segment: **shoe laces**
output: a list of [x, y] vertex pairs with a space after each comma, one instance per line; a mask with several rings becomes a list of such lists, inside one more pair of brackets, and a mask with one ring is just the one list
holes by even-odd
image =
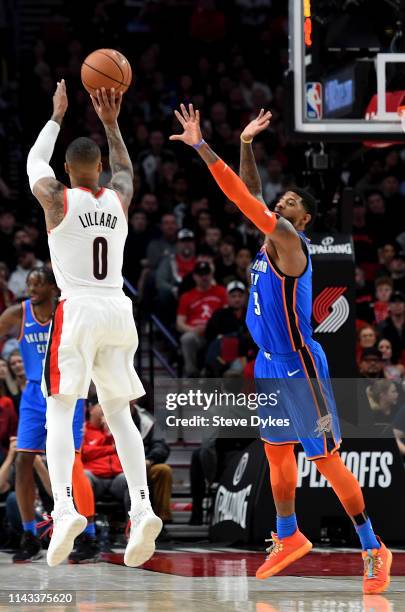
[[55, 521], [63, 519], [69, 516], [75, 515], [78, 513], [73, 505], [74, 504], [63, 504], [54, 507], [56, 508], [50, 513], [54, 523], [56, 522]]
[[375, 579], [383, 564], [383, 561], [380, 555], [378, 550], [373, 553], [372, 549], [367, 549], [367, 555], [364, 559], [364, 576], [369, 579]]
[[129, 513], [130, 520], [127, 526], [126, 532], [130, 528], [137, 527], [140, 523], [145, 517], [150, 516], [154, 514], [152, 509], [150, 505], [147, 505], [131, 511]]
[[40, 535], [40, 539], [44, 539], [47, 536], [52, 537], [53, 529], [53, 520], [52, 516], [48, 514], [44, 514], [43, 516], [43, 520], [39, 522], [36, 524], [37, 528], [38, 529], [45, 528], [43, 532]]
[[266, 551], [268, 554], [267, 559], [277, 554], [281, 551], [283, 550], [283, 544], [280, 540], [275, 533], [272, 532], [271, 536], [273, 537], [266, 539], [265, 540], [266, 543], [270, 542], [272, 543], [267, 549], [266, 547]]

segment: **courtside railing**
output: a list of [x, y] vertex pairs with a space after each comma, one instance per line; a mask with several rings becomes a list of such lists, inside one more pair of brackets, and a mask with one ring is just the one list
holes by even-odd
[[[182, 363], [180, 345], [177, 339], [167, 328], [155, 314], [151, 313], [144, 313], [141, 308], [138, 308], [139, 293], [128, 280], [124, 278], [124, 286], [132, 300], [134, 309], [137, 313], [135, 317], [139, 336], [139, 347], [136, 355], [137, 367], [137, 371], [140, 376], [146, 376], [152, 385], [154, 384], [155, 372], [155, 359], [171, 378], [181, 377], [182, 373]], [[156, 341], [157, 335], [165, 342], [168, 347], [169, 353], [176, 356], [177, 366], [173, 367], [166, 356], [156, 346]], [[147, 372], [145, 372], [145, 366], [143, 359], [146, 343], [147, 345]]]

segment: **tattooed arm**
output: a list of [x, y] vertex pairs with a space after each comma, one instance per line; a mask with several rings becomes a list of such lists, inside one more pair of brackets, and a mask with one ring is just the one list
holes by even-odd
[[240, 163], [239, 175], [247, 187], [250, 193], [260, 200], [264, 202], [262, 191], [262, 184], [255, 160], [252, 145], [253, 138], [258, 134], [269, 126], [271, 115], [270, 110], [265, 113], [262, 108], [257, 118], [252, 121], [246, 126], [241, 134]]
[[264, 201], [262, 193], [262, 185], [260, 175], [259, 175], [251, 143], [245, 142], [241, 140], [240, 151], [240, 160], [239, 175], [251, 194], [255, 196], [258, 200]]
[[116, 94], [114, 89], [111, 89], [111, 95], [107, 94], [106, 90], [103, 88], [97, 91], [96, 97], [91, 96], [94, 108], [104, 126], [109, 147], [109, 160], [112, 176], [110, 183], [112, 189], [118, 192], [124, 205], [127, 210], [130, 205], [133, 193], [133, 166], [119, 128], [117, 119], [120, 111], [122, 99], [122, 93]]
[[105, 125], [105, 129], [109, 148], [109, 161], [112, 174], [111, 182], [111, 187], [119, 193], [124, 204], [128, 208], [131, 202], [133, 191], [133, 176], [134, 178], [133, 167], [128, 152], [119, 129], [118, 122], [113, 125]]

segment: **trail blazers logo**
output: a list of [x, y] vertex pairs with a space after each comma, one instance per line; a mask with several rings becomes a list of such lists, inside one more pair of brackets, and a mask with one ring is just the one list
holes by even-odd
[[347, 300], [343, 295], [347, 288], [347, 287], [328, 287], [324, 288], [314, 301], [313, 308], [313, 316], [318, 325], [314, 330], [315, 333], [335, 333], [341, 328], [348, 318], [349, 314], [349, 304]]

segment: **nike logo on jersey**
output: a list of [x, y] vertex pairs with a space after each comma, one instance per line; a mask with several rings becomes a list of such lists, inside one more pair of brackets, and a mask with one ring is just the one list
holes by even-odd
[[287, 373], [289, 377], [290, 377], [298, 373], [299, 371], [300, 373], [300, 369], [298, 369], [291, 372], [289, 370]]
[[35, 322], [26, 322], [25, 325], [25, 327], [30, 327], [36, 324]]

